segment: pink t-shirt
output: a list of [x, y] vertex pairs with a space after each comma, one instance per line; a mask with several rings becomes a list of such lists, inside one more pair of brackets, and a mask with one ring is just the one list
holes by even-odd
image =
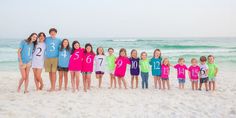
[[114, 75], [120, 77], [124, 77], [125, 75], [127, 64], [130, 64], [130, 62], [129, 58], [125, 57], [122, 57], [120, 56], [116, 59], [115, 63], [116, 67], [115, 65], [115, 70]]
[[166, 65], [162, 64], [161, 67], [161, 78], [166, 79], [170, 78], [169, 77], [169, 73], [170, 69], [168, 65]]
[[182, 66], [179, 64], [178, 64], [173, 67], [176, 69], [177, 69], [177, 78], [181, 79], [185, 79], [185, 73], [187, 69], [188, 69], [186, 65], [182, 65]]
[[70, 57], [68, 69], [71, 71], [81, 71], [82, 67], [82, 62], [84, 54], [84, 49], [82, 48], [80, 48], [74, 51], [74, 52]]
[[194, 68], [194, 66], [190, 66], [188, 70], [189, 70], [190, 74], [190, 79], [197, 80], [199, 75], [200, 69], [200, 67], [199, 66], [195, 66]]
[[95, 54], [93, 53], [85, 53], [84, 56], [82, 64], [82, 72], [93, 72], [93, 67]]

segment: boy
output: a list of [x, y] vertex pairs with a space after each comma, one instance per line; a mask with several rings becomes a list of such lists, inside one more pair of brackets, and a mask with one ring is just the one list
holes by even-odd
[[115, 60], [116, 58], [113, 53], [114, 53], [114, 49], [113, 48], [109, 48], [108, 51], [109, 54], [106, 59], [108, 64], [108, 66], [110, 77], [110, 85], [109, 89], [111, 89], [113, 86], [113, 80], [114, 82], [114, 88], [116, 88], [116, 80], [114, 74], [115, 64]]
[[208, 64], [207, 62], [208, 68], [208, 72], [209, 86], [209, 90], [213, 90], [214, 92], [215, 88], [215, 82], [218, 71], [218, 67], [217, 66], [214, 62], [214, 56], [213, 55], [209, 55], [208, 58]]
[[201, 56], [200, 59], [201, 64], [200, 65], [200, 79], [199, 90], [201, 91], [202, 84], [204, 83], [205, 84], [205, 88], [207, 92], [208, 90], [208, 65], [206, 64], [207, 58], [205, 56]]

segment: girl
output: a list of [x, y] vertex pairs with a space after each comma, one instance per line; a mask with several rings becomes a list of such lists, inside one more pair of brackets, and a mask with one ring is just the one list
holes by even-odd
[[200, 65], [200, 77], [199, 90], [201, 90], [203, 82], [205, 84], [205, 88], [207, 92], [208, 90], [208, 67], [206, 63], [207, 59], [205, 56], [201, 56], [200, 59], [201, 64]]
[[215, 63], [214, 60], [214, 56], [213, 55], [209, 55], [208, 58], [208, 64], [207, 62], [208, 67], [208, 71], [209, 85], [209, 90], [213, 90], [214, 92], [215, 88], [215, 81], [218, 71], [218, 67]]
[[41, 32], [38, 34], [39, 40], [35, 48], [32, 59], [32, 66], [34, 74], [34, 79], [36, 87], [37, 92], [38, 90], [42, 90], [43, 88], [43, 82], [41, 77], [42, 69], [44, 66], [44, 54], [46, 47], [46, 45], [44, 41], [45, 41], [46, 35], [42, 32]]
[[98, 47], [97, 50], [97, 55], [95, 57], [95, 66], [96, 78], [99, 79], [99, 88], [101, 88], [102, 78], [105, 71], [106, 62], [105, 64], [106, 60], [105, 62], [106, 57], [104, 53], [104, 51], [102, 47]]
[[142, 52], [141, 55], [140, 65], [141, 71], [142, 85], [143, 90], [145, 87], [147, 90], [148, 86], [148, 80], [150, 68], [149, 65], [149, 59], [147, 59], [147, 53], [146, 52]]
[[59, 61], [58, 63], [59, 79], [59, 90], [63, 89], [62, 88], [63, 78], [64, 75], [64, 90], [67, 90], [68, 76], [68, 67], [70, 58], [71, 48], [70, 50], [69, 40], [67, 39], [63, 39], [61, 45], [60, 49], [59, 50], [59, 59], [58, 57]]
[[134, 48], [131, 52], [130, 62], [131, 64], [130, 70], [131, 76], [131, 86], [132, 90], [133, 88], [134, 79], [136, 79], [136, 88], [138, 88], [138, 77], [140, 72], [139, 65], [139, 60], [140, 60], [137, 56], [137, 52]]
[[93, 67], [95, 54], [94, 54], [92, 46], [90, 43], [87, 43], [85, 46], [84, 56], [82, 66], [83, 83], [84, 87], [84, 91], [87, 92], [87, 88], [89, 91], [91, 84], [91, 74], [93, 71]]
[[110, 85], [109, 89], [111, 89], [113, 86], [113, 82], [114, 84], [114, 88], [116, 88], [116, 79], [114, 75], [115, 64], [115, 60], [116, 58], [113, 53], [114, 53], [114, 49], [112, 48], [108, 48], [108, 52], [109, 54], [106, 59], [108, 64], [107, 63], [108, 67], [110, 76]]
[[178, 60], [178, 64], [175, 65], [174, 68], [177, 69], [177, 76], [179, 83], [179, 89], [184, 89], [185, 77], [185, 73], [187, 69], [187, 66], [184, 64], [185, 62], [184, 58], [179, 58]]
[[26, 40], [21, 41], [18, 51], [18, 55], [19, 67], [22, 78], [19, 81], [19, 83], [17, 91], [20, 92], [21, 86], [23, 83], [24, 81], [25, 85], [24, 93], [28, 93], [28, 87], [29, 79], [28, 81], [29, 75], [29, 73], [31, 65], [32, 53], [34, 48], [37, 43], [37, 35], [36, 33], [32, 33]]
[[199, 76], [200, 68], [197, 64], [197, 59], [193, 58], [192, 60], [191, 58], [191, 64], [193, 64], [189, 67], [188, 71], [189, 71], [188, 75], [189, 73], [189, 78], [190, 78], [192, 85], [191, 83], [192, 89], [193, 90], [197, 90], [198, 88], [198, 80]]
[[159, 89], [161, 89], [161, 79], [160, 81], [161, 73], [161, 63], [162, 59], [161, 57], [161, 53], [160, 49], [155, 49], [155, 51], [154, 51], [152, 59], [150, 60], [150, 64], [152, 67], [152, 74], [154, 78], [154, 81], [155, 89], [157, 89], [157, 81], [158, 83]]
[[126, 82], [124, 78], [126, 71], [127, 64], [130, 64], [130, 62], [128, 58], [127, 57], [126, 49], [125, 48], [121, 48], [119, 52], [119, 57], [116, 59], [115, 64], [115, 75], [118, 79], [119, 88], [121, 89], [121, 80], [123, 83], [126, 90], [127, 88]]
[[168, 58], [164, 58], [163, 62], [161, 66], [161, 77], [163, 89], [165, 90], [165, 82], [169, 91], [170, 88], [169, 81], [170, 66], [170, 64]]
[[[73, 90], [71, 91], [75, 92], [75, 89], [79, 90], [79, 82], [80, 74], [82, 67], [82, 62], [84, 54], [84, 49], [80, 47], [80, 43], [78, 41], [74, 41], [72, 44], [71, 57], [70, 55], [69, 66], [69, 70], [71, 74], [71, 80], [72, 88]], [[75, 79], [76, 77], [76, 81], [75, 83]], [[76, 83], [76, 88], [75, 86]]]

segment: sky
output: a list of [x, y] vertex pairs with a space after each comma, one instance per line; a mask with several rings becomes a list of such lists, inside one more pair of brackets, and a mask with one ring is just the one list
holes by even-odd
[[48, 29], [54, 27], [58, 29], [58, 35], [61, 37], [72, 37], [76, 38], [81, 37], [236, 37], [236, 0], [36, 0], [0, 0], [0, 38], [21, 38], [28, 37], [29, 34], [33, 32], [40, 32], [42, 31], [48, 34]]

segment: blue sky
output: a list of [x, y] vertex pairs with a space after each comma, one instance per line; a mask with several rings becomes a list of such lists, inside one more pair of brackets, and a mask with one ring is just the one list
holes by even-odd
[[47, 33], [50, 27], [56, 27], [59, 31], [59, 36], [64, 37], [236, 37], [236, 0], [37, 0], [1, 0], [0, 9], [0, 38], [20, 38], [27, 37], [32, 32], [38, 32], [43, 31]]

